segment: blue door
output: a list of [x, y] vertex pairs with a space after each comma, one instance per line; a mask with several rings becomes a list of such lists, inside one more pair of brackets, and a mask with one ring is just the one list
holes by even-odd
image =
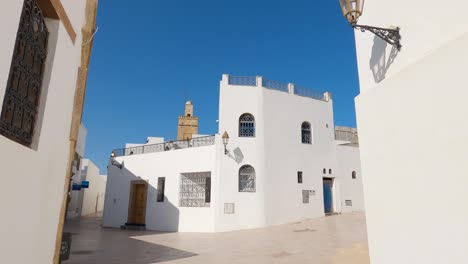
[[333, 180], [329, 179], [324, 179], [323, 182], [323, 189], [324, 201], [324, 205], [325, 213], [332, 213], [333, 211], [333, 199], [332, 190]]

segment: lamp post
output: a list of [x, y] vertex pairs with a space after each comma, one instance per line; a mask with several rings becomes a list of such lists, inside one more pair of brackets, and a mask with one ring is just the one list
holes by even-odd
[[362, 30], [362, 32], [369, 31], [373, 33], [388, 43], [395, 47], [399, 52], [402, 46], [400, 42], [401, 38], [400, 31], [399, 27], [393, 29], [383, 28], [357, 24], [359, 18], [362, 14], [365, 0], [339, 0], [343, 15], [354, 29]]
[[229, 140], [229, 136], [227, 132], [225, 131], [222, 136], [223, 143], [224, 147], [225, 155], [227, 155], [227, 145]]

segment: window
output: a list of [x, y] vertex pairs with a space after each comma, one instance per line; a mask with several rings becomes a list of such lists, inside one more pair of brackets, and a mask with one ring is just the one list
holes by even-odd
[[326, 174], [326, 168], [323, 168], [323, 174]]
[[247, 113], [242, 115], [241, 115], [239, 119], [239, 137], [255, 137], [255, 120], [253, 115]]
[[165, 177], [160, 177], [158, 178], [157, 193], [157, 202], [164, 202], [164, 198], [165, 184]]
[[302, 183], [301, 184], [303, 183], [302, 171], [298, 171], [297, 173], [297, 177], [298, 183]]
[[255, 192], [255, 171], [253, 167], [249, 165], [243, 165], [239, 170], [239, 192]]
[[345, 205], [348, 206], [352, 206], [352, 200], [345, 200]]
[[210, 207], [211, 197], [211, 172], [197, 172], [195, 173], [185, 173], [181, 174], [180, 188], [179, 195], [179, 207]]
[[309, 195], [311, 191], [309, 190], [302, 190], [302, 195], [303, 203], [306, 204], [304, 203], [309, 203], [309, 199], [310, 195]]
[[354, 171], [352, 171], [352, 179], [356, 179], [356, 172]]
[[19, 25], [8, 79], [2, 108], [0, 118], [0, 134], [26, 146], [31, 145], [38, 112], [45, 60], [47, 56], [48, 31], [40, 8], [35, 0], [25, 0], [23, 7]]
[[302, 143], [309, 144], [313, 143], [312, 142], [311, 130], [311, 126], [310, 123], [306, 122], [303, 122], [301, 127]]
[[332, 169], [329, 169], [329, 174], [332, 174]]

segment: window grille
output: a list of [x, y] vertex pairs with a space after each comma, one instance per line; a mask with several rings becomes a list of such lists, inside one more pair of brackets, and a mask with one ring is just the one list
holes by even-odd
[[249, 114], [243, 114], [239, 119], [239, 137], [255, 137], [255, 119], [253, 115]]
[[256, 191], [255, 187], [255, 171], [253, 167], [249, 165], [243, 165], [239, 170], [239, 192], [254, 192]]
[[211, 172], [200, 172], [198, 173], [183, 173], [181, 176], [179, 198], [179, 203], [180, 207], [210, 207], [211, 193]]
[[165, 177], [160, 177], [158, 178], [157, 193], [157, 202], [164, 202], [165, 188]]
[[298, 183], [302, 184], [303, 182], [303, 175], [302, 171], [298, 171], [297, 174], [298, 179]]
[[301, 128], [302, 139], [302, 143], [309, 144], [313, 143], [312, 142], [311, 130], [311, 126], [310, 123], [306, 122], [303, 122]]
[[348, 206], [352, 206], [352, 200], [345, 200], [345, 205]]
[[311, 191], [309, 190], [302, 190], [302, 195], [303, 203], [306, 204], [304, 203], [309, 203], [309, 199], [310, 195], [309, 197]]
[[5, 136], [21, 144], [28, 146], [32, 143], [33, 134], [37, 117], [43, 76], [44, 66], [47, 54], [48, 30], [46, 26], [42, 12], [37, 4], [36, 0], [24, 0], [24, 2], [16, 39], [3, 105], [0, 117], [0, 134]]

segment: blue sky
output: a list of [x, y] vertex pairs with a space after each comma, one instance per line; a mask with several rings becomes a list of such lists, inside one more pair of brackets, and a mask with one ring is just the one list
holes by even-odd
[[200, 118], [199, 132], [205, 134], [217, 133], [219, 82], [223, 73], [245, 76], [261, 76], [283, 82], [291, 82], [304, 87], [333, 93], [335, 125], [355, 126], [354, 97], [359, 93], [353, 30], [342, 16], [337, 0], [316, 1], [304, 0], [228, 0], [141, 0], [135, 1], [121, 0], [99, 1], [97, 22], [99, 29], [95, 37], [89, 74], [83, 121], [88, 130], [88, 135], [85, 156], [94, 161], [104, 174], [111, 149], [123, 147], [126, 142], [144, 142], [147, 136], [162, 136], [168, 139], [176, 139], [177, 118], [183, 111], [185, 99], [189, 98], [194, 102], [196, 115]]

